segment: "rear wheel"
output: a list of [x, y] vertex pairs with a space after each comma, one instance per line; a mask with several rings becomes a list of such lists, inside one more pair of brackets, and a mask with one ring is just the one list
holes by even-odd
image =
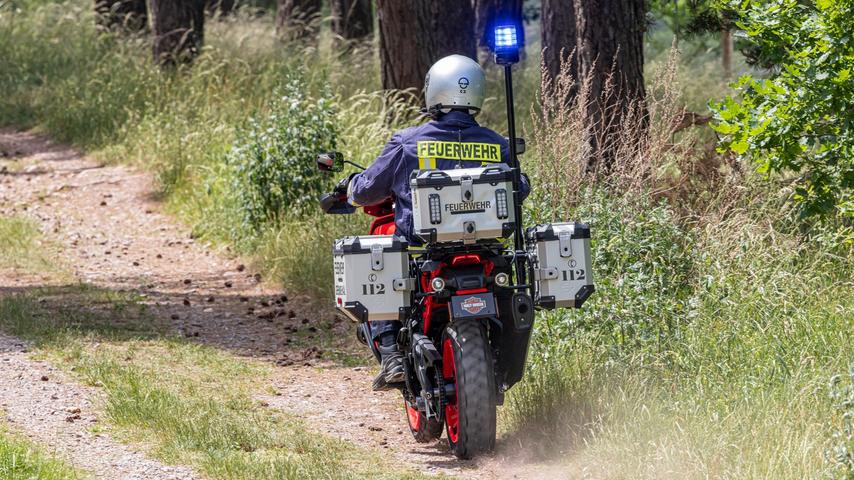
[[444, 423], [435, 419], [427, 419], [424, 414], [415, 407], [411, 405], [405, 400], [405, 405], [410, 432], [418, 443], [426, 443], [438, 439], [441, 435]]
[[447, 382], [455, 384], [455, 396], [447, 400], [445, 411], [448, 441], [451, 449], [458, 458], [470, 458], [475, 455], [490, 451], [494, 448], [496, 433], [496, 409], [493, 364], [485, 330], [479, 321], [463, 321], [447, 326], [445, 333], [442, 350], [443, 362], [443, 376]]

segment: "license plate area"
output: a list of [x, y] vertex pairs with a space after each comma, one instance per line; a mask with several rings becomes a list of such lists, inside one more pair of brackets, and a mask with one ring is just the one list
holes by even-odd
[[489, 293], [474, 293], [470, 294], [457, 295], [451, 298], [452, 315], [455, 320], [470, 318], [480, 318], [496, 315], [496, 308], [493, 294]]

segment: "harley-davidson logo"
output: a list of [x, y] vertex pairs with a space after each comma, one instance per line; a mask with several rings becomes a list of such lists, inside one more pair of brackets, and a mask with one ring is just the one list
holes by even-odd
[[486, 303], [483, 299], [476, 297], [469, 297], [461, 302], [460, 307], [465, 311], [473, 315], [477, 314], [487, 307]]

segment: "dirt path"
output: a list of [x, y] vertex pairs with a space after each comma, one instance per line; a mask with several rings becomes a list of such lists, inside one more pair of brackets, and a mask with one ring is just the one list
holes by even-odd
[[[500, 443], [496, 455], [471, 462], [456, 461], [449, 453], [443, 441], [422, 446], [414, 442], [406, 429], [400, 398], [396, 392], [371, 393], [369, 368], [343, 368], [321, 360], [312, 342], [318, 327], [332, 328], [337, 335], [352, 336], [352, 325], [340, 321], [333, 311], [309, 307], [310, 303], [264, 285], [260, 277], [223, 252], [192, 240], [187, 229], [160, 210], [151, 176], [126, 166], [100, 165], [72, 150], [30, 133], [0, 130], [0, 215], [20, 215], [32, 218], [61, 245], [63, 262], [71, 268], [76, 279], [109, 289], [139, 292], [180, 334], [239, 354], [267, 359], [277, 365], [275, 383], [278, 394], [265, 399], [273, 406], [302, 416], [312, 428], [385, 452], [419, 470], [473, 478], [571, 478], [545, 465], [534, 465], [505, 457], [515, 449]], [[0, 293], [38, 286], [39, 279], [0, 275]], [[1, 395], [0, 402], [29, 404], [38, 401], [40, 393], [29, 378], [13, 402]], [[1, 368], [0, 387], [20, 376], [22, 370]], [[72, 442], [56, 446], [76, 458], [82, 450]], [[23, 352], [3, 353], [25, 370]], [[162, 475], [125, 478], [177, 478], [164, 471]], [[36, 436], [27, 424], [14, 423], [27, 433]], [[124, 450], [111, 442], [98, 448]], [[74, 390], [83, 399], [93, 392]], [[95, 471], [102, 466], [93, 464], [83, 466]], [[90, 462], [80, 454], [82, 464]]]

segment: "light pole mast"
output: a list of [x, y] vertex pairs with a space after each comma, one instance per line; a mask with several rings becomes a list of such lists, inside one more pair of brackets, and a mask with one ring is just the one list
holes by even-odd
[[521, 171], [517, 153], [514, 104], [512, 78], [512, 65], [519, 62], [520, 58], [519, 51], [521, 47], [517, 25], [512, 23], [506, 24], [499, 23], [494, 27], [493, 47], [496, 64], [504, 66], [506, 106], [507, 104], [508, 132], [510, 163], [513, 174], [515, 221], [514, 243], [516, 262], [516, 285], [525, 285], [527, 273], [526, 258], [524, 254], [524, 242], [522, 222], [521, 193]]

